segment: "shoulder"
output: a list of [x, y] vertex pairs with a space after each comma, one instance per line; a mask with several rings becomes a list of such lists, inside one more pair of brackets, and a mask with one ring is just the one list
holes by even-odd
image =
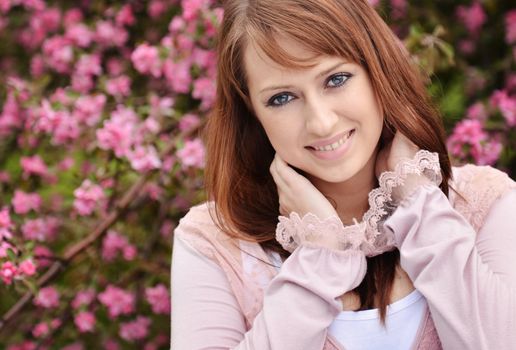
[[470, 164], [459, 167], [453, 167], [453, 178], [450, 182], [450, 202], [474, 227], [478, 231], [483, 224], [484, 220], [493, 204], [502, 196], [509, 191], [516, 188], [516, 183], [505, 173], [499, 170], [489, 166], [480, 166]]
[[174, 237], [181, 240], [200, 253], [210, 258], [214, 258], [218, 254], [226, 247], [230, 245], [234, 245], [236, 239], [225, 234], [220, 228], [216, 221], [215, 206], [214, 202], [205, 202], [198, 205], [191, 207], [187, 214], [180, 220], [178, 225], [174, 231]]

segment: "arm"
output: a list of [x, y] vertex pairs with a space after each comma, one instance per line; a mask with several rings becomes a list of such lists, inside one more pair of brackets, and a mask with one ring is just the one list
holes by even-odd
[[230, 285], [224, 273], [218, 265], [195, 251], [176, 237], [174, 247], [172, 270], [172, 345], [173, 350], [214, 349], [312, 349], [322, 349], [326, 338], [327, 328], [341, 309], [338, 297], [357, 286], [363, 278], [366, 268], [365, 258], [362, 252], [351, 250], [339, 251], [321, 247], [308, 243], [299, 246], [284, 263], [280, 271], [265, 291], [262, 311], [257, 315], [250, 330], [246, 330], [243, 313], [234, 296]]
[[400, 251], [402, 268], [408, 273], [415, 286], [427, 299], [441, 341], [445, 349], [512, 349], [516, 343], [516, 254], [516, 221], [514, 217], [516, 210], [516, 191], [509, 192], [497, 201], [491, 209], [478, 235], [471, 226], [459, 213], [454, 210], [445, 196], [436, 186], [424, 185], [405, 199], [384, 225], [394, 233]]

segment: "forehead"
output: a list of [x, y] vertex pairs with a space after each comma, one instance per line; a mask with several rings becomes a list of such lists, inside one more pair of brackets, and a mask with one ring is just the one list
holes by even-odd
[[280, 76], [302, 71], [317, 66], [324, 55], [319, 54], [314, 52], [307, 47], [295, 40], [282, 37], [275, 40], [282, 51], [286, 54], [296, 60], [291, 67], [280, 64], [268, 55], [254, 42], [249, 42], [244, 51], [244, 65], [247, 77], [247, 84], [251, 85], [255, 82], [271, 76]]

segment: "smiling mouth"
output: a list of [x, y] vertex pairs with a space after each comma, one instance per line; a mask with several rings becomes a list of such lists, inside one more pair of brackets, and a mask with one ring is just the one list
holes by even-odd
[[317, 146], [319, 147], [311, 146], [307, 146], [307, 148], [320, 152], [326, 152], [333, 151], [337, 149], [345, 143], [352, 135], [355, 131], [355, 129], [352, 129], [340, 139], [334, 143], [323, 146]]

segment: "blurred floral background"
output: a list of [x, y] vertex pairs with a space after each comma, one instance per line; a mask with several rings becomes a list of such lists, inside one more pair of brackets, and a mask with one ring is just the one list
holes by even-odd
[[[141, 0], [125, 1], [81, 0], [76, 1], [0, 0], [0, 348], [12, 350], [47, 349], [169, 349], [170, 340], [170, 268], [173, 228], [191, 205], [203, 201], [202, 176], [205, 150], [198, 133], [214, 101], [215, 68], [214, 37], [223, 13], [217, 0]], [[516, 7], [503, 0], [467, 1], [396, 0], [370, 1], [407, 47], [428, 78], [428, 89], [442, 113], [449, 135], [449, 152], [457, 164], [468, 162], [498, 167], [516, 178]]]

